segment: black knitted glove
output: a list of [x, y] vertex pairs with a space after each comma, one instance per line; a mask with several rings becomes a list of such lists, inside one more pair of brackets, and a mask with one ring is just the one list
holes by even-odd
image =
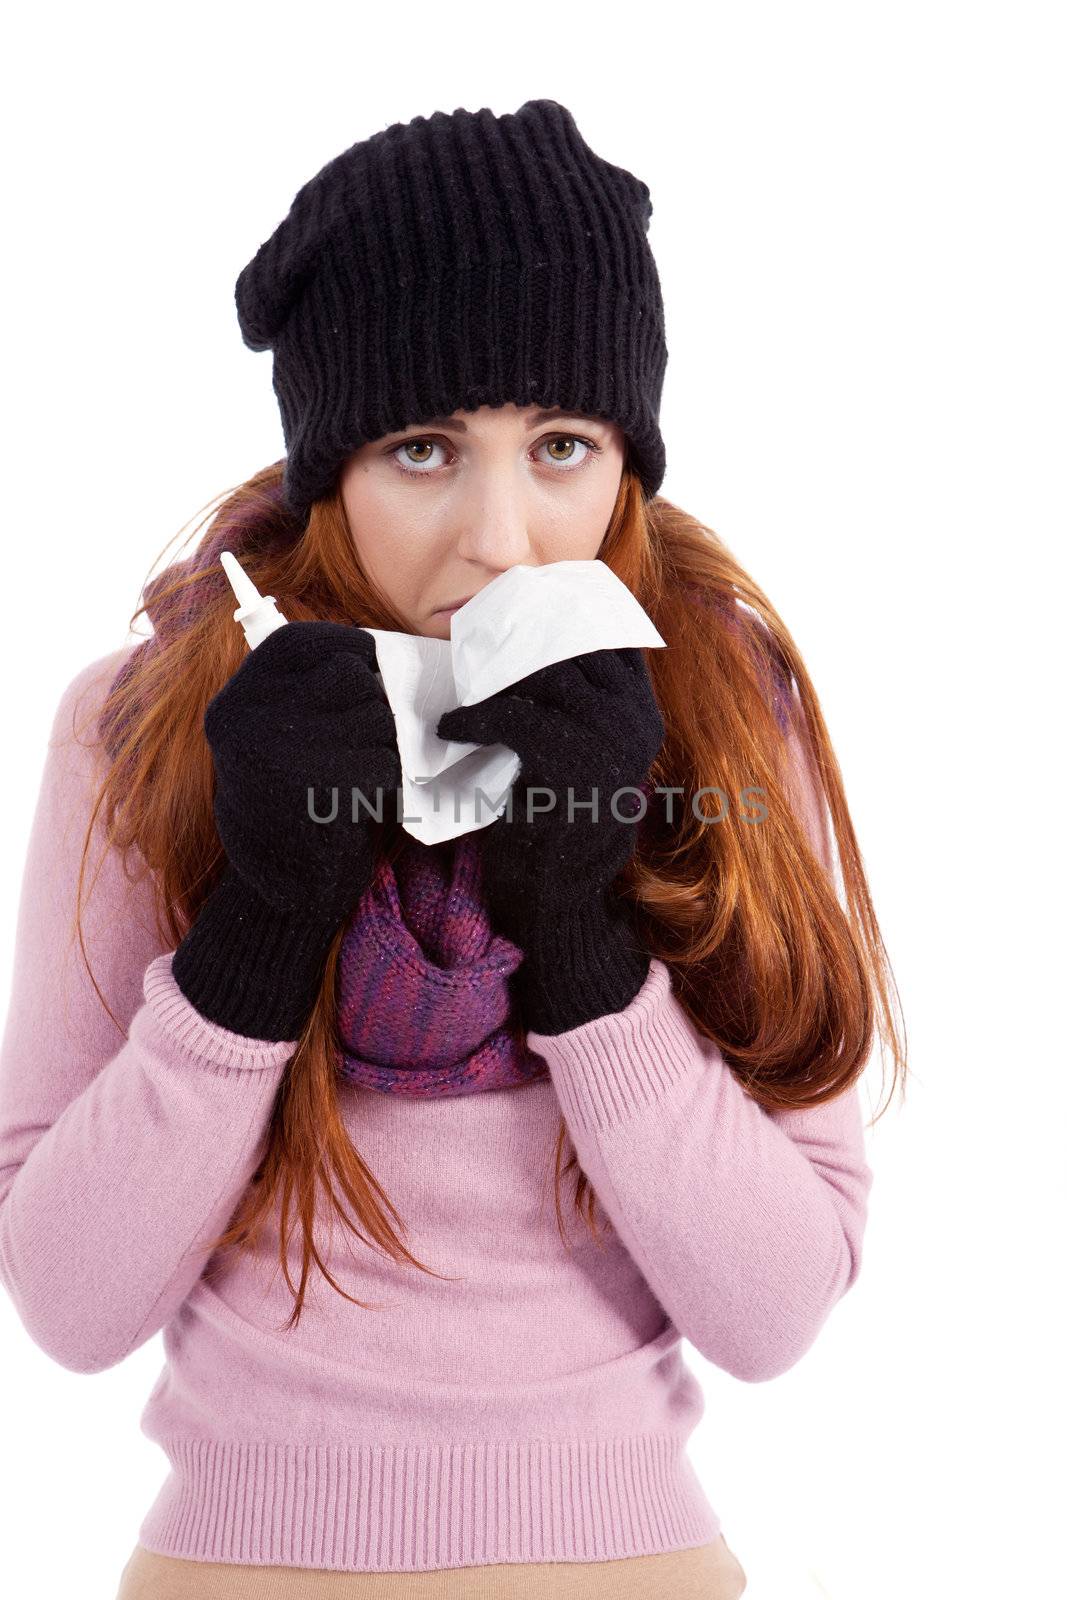
[[[518, 754], [521, 765], [506, 811], [485, 829], [483, 878], [489, 911], [496, 929], [523, 949], [525, 958], [513, 977], [526, 1028], [551, 1036], [626, 1007], [647, 978], [651, 958], [638, 942], [628, 910], [611, 886], [635, 850], [639, 795], [627, 791], [641, 787], [666, 735], [641, 649], [594, 651], [550, 665], [476, 704], [447, 711], [436, 725], [439, 738], [481, 744], [500, 743]], [[574, 814], [568, 821], [568, 789], [573, 790]], [[597, 798], [597, 821], [587, 803]], [[530, 788], [552, 791], [529, 797]]]
[[[335, 622], [297, 620], [271, 633], [254, 649], [205, 709], [204, 726], [216, 770], [214, 815], [227, 860], [227, 869], [174, 954], [171, 971], [180, 989], [202, 1015], [242, 1035], [267, 1040], [297, 1040], [315, 1004], [330, 942], [373, 878], [379, 827], [367, 806], [386, 815], [402, 782], [394, 716], [376, 677], [375, 639], [366, 630]], [[367, 797], [359, 800], [353, 821], [353, 789]]]

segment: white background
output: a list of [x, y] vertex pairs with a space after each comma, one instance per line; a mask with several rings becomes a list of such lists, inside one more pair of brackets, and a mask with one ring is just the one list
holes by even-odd
[[[1063, 12], [1053, 5], [846, 4], [337, 8], [305, 4], [22, 7], [8, 23], [3, 82], [3, 649], [6, 766], [0, 966], [7, 995], [21, 868], [50, 721], [62, 689], [83, 665], [120, 645], [153, 562], [213, 497], [284, 453], [268, 357], [242, 346], [232, 299], [235, 276], [325, 160], [391, 122], [460, 106], [506, 112], [539, 95], [568, 104], [592, 148], [649, 182], [670, 352], [661, 419], [669, 457], [663, 492], [715, 528], [780, 609], [808, 662], [837, 752], [908, 1023], [912, 1086], [867, 1136], [875, 1176], [863, 1271], [807, 1358], [775, 1383], [746, 1387], [688, 1353], [708, 1393], [692, 1456], [750, 1582], [745, 1600], [883, 1600], [1063, 1594], [1062, 1524], [1064, 1095], [1061, 805], [1065, 368]], [[161, 1360], [160, 1339], [94, 1378], [66, 1373], [31, 1344], [6, 1296], [0, 1298], [2, 1585], [10, 1595], [109, 1600], [167, 1464], [137, 1423]], [[883, 1102], [877, 1055], [865, 1080], [868, 1115]]]

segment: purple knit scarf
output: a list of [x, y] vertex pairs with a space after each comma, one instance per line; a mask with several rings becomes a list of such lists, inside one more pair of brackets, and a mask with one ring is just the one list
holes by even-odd
[[420, 1098], [471, 1094], [548, 1077], [546, 1061], [526, 1047], [524, 1033], [511, 1016], [508, 978], [522, 960], [521, 949], [491, 929], [481, 893], [481, 829], [431, 847], [405, 835], [403, 850], [393, 865], [382, 859], [374, 880], [346, 925], [337, 975], [338, 1070], [343, 1079], [377, 1091]]

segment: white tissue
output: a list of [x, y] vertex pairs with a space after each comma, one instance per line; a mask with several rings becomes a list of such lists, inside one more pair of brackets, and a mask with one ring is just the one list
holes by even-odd
[[518, 565], [508, 569], [452, 615], [449, 641], [372, 628], [380, 678], [395, 718], [403, 781], [403, 828], [422, 843], [434, 844], [490, 825], [502, 811], [520, 766], [519, 756], [502, 745], [481, 746], [440, 739], [434, 730], [442, 713], [457, 706], [474, 704], [548, 664], [600, 649], [666, 646], [641, 604], [604, 562], [595, 559], [557, 562], [537, 567]]

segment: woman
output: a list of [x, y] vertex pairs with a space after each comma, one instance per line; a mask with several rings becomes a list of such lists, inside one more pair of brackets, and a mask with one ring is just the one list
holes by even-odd
[[[104, 1370], [162, 1330], [166, 1362], [141, 1421], [173, 1466], [121, 1579], [120, 1600], [142, 1597], [738, 1596], [746, 1579], [684, 1451], [704, 1405], [679, 1340], [745, 1382], [765, 1381], [797, 1363], [859, 1271], [869, 1186], [857, 1084], [878, 1026], [901, 1068], [884, 953], [833, 753], [813, 689], [784, 623], [714, 534], [658, 496], [666, 460], [657, 422], [666, 351], [646, 185], [591, 152], [563, 105], [535, 99], [508, 116], [458, 111], [395, 125], [343, 153], [305, 186], [236, 284], [244, 340], [271, 351], [288, 455], [228, 495], [195, 554], [146, 586], [153, 637], [91, 663], [68, 685], [57, 711], [26, 869], [0, 1101], [0, 1263], [29, 1334], [70, 1370]], [[602, 558], [641, 601], [669, 648], [589, 652], [439, 720], [440, 737], [510, 746], [522, 762], [507, 814], [446, 844], [424, 847], [400, 826], [400, 770], [392, 715], [376, 675], [371, 627], [448, 638], [449, 610], [513, 565]], [[248, 653], [218, 556], [227, 547], [290, 621]], [[360, 789], [372, 805], [326, 828], [309, 814], [318, 788]], [[545, 813], [527, 802], [547, 787], [561, 803]], [[844, 894], [835, 888], [828, 805]]]

